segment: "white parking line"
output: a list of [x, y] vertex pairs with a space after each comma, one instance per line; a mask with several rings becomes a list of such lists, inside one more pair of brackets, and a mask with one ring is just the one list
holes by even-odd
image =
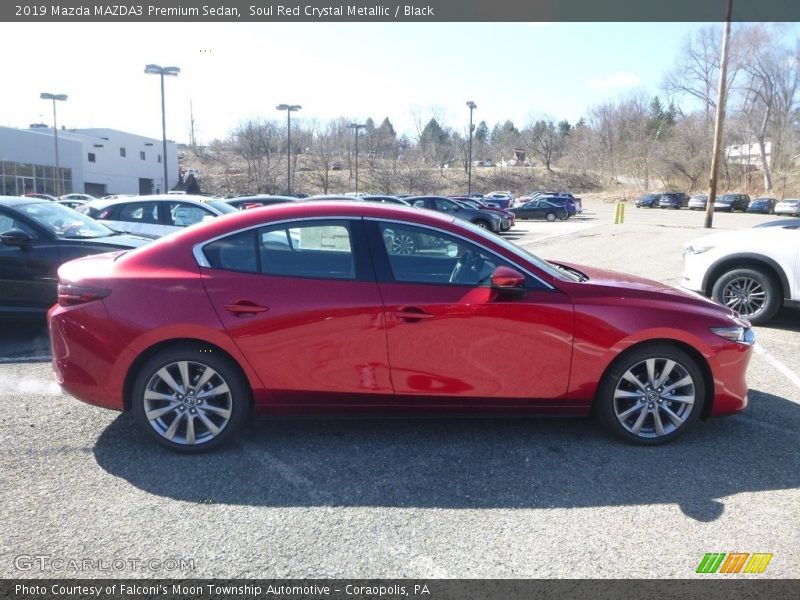
[[48, 355], [38, 355], [36, 356], [8, 357], [0, 358], [0, 364], [11, 364], [15, 363], [36, 362], [48, 362], [53, 358]]
[[[755, 353], [764, 359], [788, 379], [796, 387], [800, 390], [800, 376], [785, 365], [758, 343], [757, 342], [754, 346]], [[788, 398], [787, 399], [795, 403], [800, 404], [800, 400], [796, 399]]]

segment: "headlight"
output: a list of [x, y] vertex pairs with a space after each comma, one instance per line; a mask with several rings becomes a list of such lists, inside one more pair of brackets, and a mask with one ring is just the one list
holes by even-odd
[[687, 245], [684, 249], [684, 254], [700, 254], [708, 251], [714, 248], [714, 246], [706, 246], [696, 245], [698, 246], [691, 245]]
[[732, 327], [714, 327], [710, 329], [713, 333], [725, 339], [745, 345], [752, 346], [755, 342], [755, 335], [750, 327], [740, 326], [734, 326]]

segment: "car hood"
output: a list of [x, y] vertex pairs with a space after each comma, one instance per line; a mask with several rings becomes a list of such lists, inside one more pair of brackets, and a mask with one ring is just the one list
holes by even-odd
[[624, 273], [558, 261], [554, 263], [582, 272], [588, 276], [590, 280], [579, 285], [591, 287], [592, 296], [601, 297], [613, 296], [630, 300], [635, 299], [656, 300], [707, 309], [720, 316], [733, 316], [733, 312], [694, 292], [670, 286], [653, 280]]

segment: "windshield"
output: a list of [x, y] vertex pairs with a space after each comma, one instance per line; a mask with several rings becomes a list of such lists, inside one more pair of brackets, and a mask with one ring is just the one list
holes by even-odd
[[114, 231], [73, 209], [59, 203], [47, 202], [17, 205], [16, 209], [30, 218], [56, 236], [65, 239], [88, 239], [105, 237], [116, 235]]
[[235, 207], [228, 203], [220, 200], [213, 200], [206, 203], [215, 208], [224, 214], [240, 212]]
[[497, 244], [515, 255], [520, 257], [533, 264], [538, 268], [549, 275], [561, 280], [578, 281], [582, 280], [579, 276], [562, 267], [558, 267], [542, 259], [523, 248], [514, 244], [471, 223], [467, 222], [459, 223], [459, 224], [470, 228], [483, 238]]

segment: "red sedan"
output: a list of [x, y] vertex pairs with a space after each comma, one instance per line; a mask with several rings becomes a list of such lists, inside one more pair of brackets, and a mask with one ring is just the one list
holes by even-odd
[[[188, 452], [209, 449], [229, 440], [253, 413], [271, 415], [440, 413], [596, 415], [611, 432], [634, 443], [655, 444], [674, 439], [700, 417], [737, 413], [747, 405], [745, 374], [754, 341], [750, 326], [730, 311], [700, 297], [636, 277], [542, 260], [499, 237], [454, 218], [402, 206], [345, 202], [283, 204], [231, 214], [187, 229], [133, 251], [100, 255], [69, 262], [59, 269], [59, 303], [48, 312], [55, 376], [64, 389], [80, 400], [106, 408], [131, 411], [145, 431], [167, 447]], [[419, 239], [412, 252], [398, 251], [397, 238]]]

